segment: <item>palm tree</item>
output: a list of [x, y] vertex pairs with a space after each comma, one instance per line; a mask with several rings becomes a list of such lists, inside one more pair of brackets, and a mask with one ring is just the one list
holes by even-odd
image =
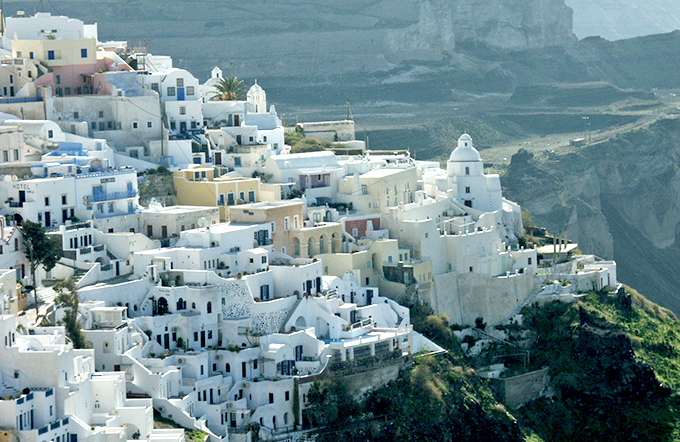
[[232, 100], [238, 100], [240, 95], [246, 94], [247, 89], [242, 80], [239, 80], [235, 75], [230, 77], [223, 77], [213, 86], [215, 89], [211, 98], [211, 100], [227, 101]]

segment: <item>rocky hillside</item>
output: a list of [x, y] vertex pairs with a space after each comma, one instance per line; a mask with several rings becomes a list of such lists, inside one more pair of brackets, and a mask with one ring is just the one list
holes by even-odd
[[680, 258], [680, 245], [677, 236], [680, 231], [680, 175], [677, 170], [680, 157], [680, 119], [660, 119], [649, 126], [567, 154], [536, 157], [524, 150], [514, 155], [503, 181], [508, 197], [518, 202], [532, 213], [538, 223], [555, 232], [567, 231], [570, 239], [579, 243], [581, 250], [617, 260], [619, 279], [636, 287], [642, 287], [645, 295], [654, 301], [680, 313], [680, 275], [677, 271], [677, 263]]
[[599, 36], [611, 40], [621, 39], [654, 34], [666, 33], [680, 28], [680, 3], [675, 0], [656, 0], [652, 2], [645, 0], [567, 0], [567, 5], [574, 9], [574, 32], [580, 38], [591, 36]]
[[[129, 40], [136, 38], [148, 38], [150, 52], [172, 55], [180, 67], [190, 68], [197, 75], [205, 76], [214, 65], [227, 67], [233, 61], [240, 76], [330, 75], [342, 72], [383, 70], [402, 60], [438, 60], [454, 50], [457, 43], [463, 41], [480, 42], [494, 47], [520, 49], [569, 44], [576, 40], [571, 31], [571, 11], [562, 0], [532, 0], [519, 2], [512, 0], [365, 0], [337, 1], [312, 0], [294, 3], [278, 0], [252, 0], [247, 2], [204, 0], [181, 2], [162, 0], [154, 2], [142, 0], [132, 1], [106, 0], [94, 1], [58, 1], [58, 8], [49, 11], [99, 23], [100, 39]], [[9, 14], [19, 9], [33, 12], [39, 2], [4, 2]]]

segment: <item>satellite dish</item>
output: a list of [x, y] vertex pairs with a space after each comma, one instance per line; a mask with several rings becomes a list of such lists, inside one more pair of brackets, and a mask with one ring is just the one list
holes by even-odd
[[209, 224], [208, 220], [204, 217], [200, 217], [199, 219], [198, 217], [197, 223], [199, 227], [200, 228], [206, 228], [210, 225]]

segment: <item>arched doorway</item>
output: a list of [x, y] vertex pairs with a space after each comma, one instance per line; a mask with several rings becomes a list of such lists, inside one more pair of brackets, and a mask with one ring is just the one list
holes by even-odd
[[163, 315], [167, 313], [168, 313], [168, 304], [167, 300], [163, 297], [158, 298], [157, 307], [157, 315]]
[[307, 327], [306, 320], [304, 317], [305, 316], [301, 316], [299, 317], [298, 317], [295, 323], [295, 327], [297, 331], [298, 330], [303, 329]]
[[313, 257], [314, 253], [313, 252], [313, 247], [314, 241], [313, 237], [310, 237], [308, 240], [308, 245], [307, 243], [308, 250], [307, 248], [308, 256], [309, 258]]
[[300, 242], [298, 238], [293, 238], [293, 256], [296, 257], [300, 257]]

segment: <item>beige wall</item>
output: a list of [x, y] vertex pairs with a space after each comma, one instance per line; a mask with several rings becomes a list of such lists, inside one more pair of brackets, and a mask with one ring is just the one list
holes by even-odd
[[[249, 191], [255, 191], [255, 202], [260, 201], [260, 178], [226, 178], [220, 177], [214, 179], [213, 170], [208, 168], [199, 168], [195, 169], [187, 169], [172, 173], [177, 194], [177, 205], [184, 205], [220, 207], [220, 221], [229, 221], [228, 206], [228, 194], [233, 193], [235, 205], [247, 204]], [[224, 205], [219, 204], [221, 194], [224, 194]], [[245, 201], [240, 201], [241, 191], [245, 196]], [[206, 178], [202, 177], [202, 171], [206, 171]], [[199, 178], [195, 179], [195, 173], [199, 173]]]

